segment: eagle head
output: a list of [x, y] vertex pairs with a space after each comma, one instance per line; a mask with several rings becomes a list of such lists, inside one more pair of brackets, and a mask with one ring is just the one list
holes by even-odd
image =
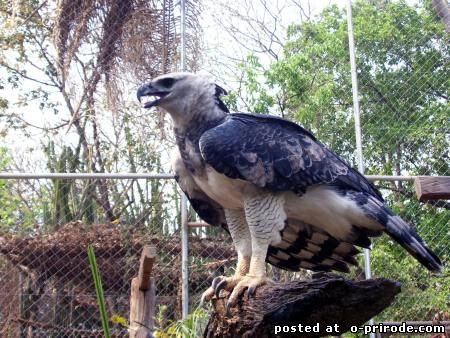
[[162, 108], [170, 114], [175, 121], [180, 120], [187, 121], [199, 115], [210, 115], [215, 113], [218, 107], [223, 112], [228, 112], [225, 106], [220, 99], [220, 96], [228, 94], [225, 90], [211, 81], [206, 76], [183, 72], [164, 74], [139, 87], [137, 94], [137, 99], [141, 102], [142, 97], [150, 97], [150, 99], [144, 103], [144, 108], [149, 108], [157, 106]]

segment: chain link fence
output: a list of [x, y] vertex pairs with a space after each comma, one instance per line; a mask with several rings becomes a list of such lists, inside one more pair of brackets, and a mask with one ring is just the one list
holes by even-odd
[[[142, 246], [149, 244], [157, 247], [158, 257], [154, 272], [157, 300], [157, 327], [163, 328], [182, 318], [182, 291], [180, 222], [179, 197], [175, 191], [174, 180], [163, 180], [159, 189], [173, 191], [161, 201], [159, 192], [157, 202], [151, 198], [144, 200], [147, 216], [143, 219], [141, 206], [133, 202], [120, 217], [111, 221], [96, 215], [95, 222], [91, 223], [75, 218], [53, 223], [59, 225], [52, 229], [41, 230], [44, 223], [36, 223], [26, 235], [3, 230], [0, 239], [1, 264], [0, 269], [0, 328], [3, 337], [25, 336], [36, 337], [102, 337], [102, 329], [86, 250], [89, 244], [94, 247], [103, 281], [109, 315], [127, 317], [129, 312], [129, 294], [131, 279], [136, 275]], [[403, 291], [397, 298], [395, 304], [382, 313], [378, 319], [382, 321], [430, 320], [441, 311], [445, 311], [448, 300], [448, 275], [433, 278], [401, 249], [386, 238], [375, 241], [375, 248], [372, 252], [372, 268], [375, 277], [386, 277], [403, 282]], [[223, 230], [207, 227], [191, 227], [189, 239], [189, 299], [191, 311], [197, 307], [201, 293], [210, 285], [215, 276], [232, 274], [236, 258], [230, 238]], [[420, 225], [418, 229], [423, 238], [429, 242], [441, 258], [448, 259], [448, 212], [442, 212], [438, 206], [424, 206], [415, 200], [410, 184], [404, 182], [404, 188], [411, 192], [411, 200], [403, 210], [397, 210], [404, 218]], [[293, 274], [272, 267], [269, 272], [275, 280], [283, 281], [298, 278], [308, 278], [311, 274], [306, 271]], [[30, 206], [39, 211], [36, 219], [43, 217], [45, 200]], [[126, 329], [116, 323], [113, 327], [113, 334], [121, 336], [126, 335]], [[79, 187], [90, 183], [84, 180], [66, 180]], [[363, 270], [359, 269], [353, 272], [353, 277], [362, 278]], [[142, 186], [151, 186], [153, 180], [139, 180]], [[188, 220], [195, 226], [196, 217], [191, 213]], [[54, 179], [41, 184], [58, 185]], [[108, 180], [108, 186], [117, 185], [116, 180]], [[138, 179], [127, 182], [130, 186], [136, 185]], [[14, 186], [23, 181], [7, 181]], [[127, 212], [134, 208], [134, 216]], [[391, 184], [384, 182], [380, 187]]]
[[[93, 245], [102, 276], [109, 313], [128, 318], [130, 282], [137, 272], [141, 248], [147, 244], [157, 246], [159, 257], [154, 271], [161, 316], [161, 325], [168, 321], [180, 318], [180, 235], [179, 196], [173, 180], [101, 180], [65, 180], [31, 180], [9, 181], [11, 191], [20, 191], [23, 185], [31, 184], [39, 191], [45, 190], [49, 192], [48, 198], [28, 192], [26, 204], [30, 210], [16, 209], [15, 213], [17, 229], [4, 229], [0, 237], [2, 271], [0, 292], [2, 303], [0, 319], [2, 336], [58, 337], [103, 336], [87, 254], [87, 245]], [[114, 219], [109, 219], [102, 205], [92, 202], [92, 196], [79, 192], [98, 189], [99, 184], [107, 185], [108, 191], [116, 191], [116, 198], [110, 200], [114, 210]], [[33, 212], [34, 222], [29, 224], [21, 213]], [[116, 335], [124, 335], [126, 330], [118, 326], [114, 329]], [[198, 246], [207, 246], [209, 243], [199, 242]]]
[[[442, 176], [450, 174], [450, 107], [448, 103], [450, 67], [450, 37], [436, 12], [431, 1], [418, 2], [411, 4], [393, 1], [388, 2], [363, 3], [355, 5], [353, 15], [361, 115], [363, 154], [367, 174], [388, 175], [433, 175]], [[382, 321], [416, 321], [437, 319], [449, 320], [450, 277], [448, 267], [441, 276], [433, 276], [427, 270], [417, 266], [407, 253], [398, 248], [389, 238], [385, 237], [375, 241], [371, 264], [374, 276], [390, 278], [402, 282], [402, 292], [396, 299], [394, 305], [375, 318]], [[392, 181], [378, 183], [390, 207], [413, 227], [443, 261], [447, 266], [450, 254], [450, 214], [448, 201], [420, 203], [417, 199], [413, 182]]]
[[[109, 315], [128, 317], [131, 278], [136, 275], [141, 248], [148, 244], [156, 246], [158, 255], [154, 272], [157, 298], [156, 325], [162, 332], [175, 321], [182, 318], [183, 292], [182, 287], [181, 200], [175, 181], [169, 177], [108, 179], [104, 178], [28, 178], [0, 180], [0, 337], [102, 337], [102, 330], [87, 254], [88, 244], [94, 247], [103, 281]], [[60, 1], [57, 5], [44, 1], [39, 9], [35, 4], [9, 2], [4, 9], [2, 41], [11, 54], [2, 55], [1, 64], [8, 72], [7, 82], [15, 88], [22, 87], [21, 77], [36, 78], [43, 85], [49, 85], [61, 95], [23, 86], [25, 92], [19, 104], [28, 104], [30, 108], [59, 113], [65, 109], [71, 114], [60, 119], [49, 118], [41, 129], [47, 169], [53, 172], [166, 172], [170, 158], [167, 149], [173, 146], [168, 123], [160, 112], [137, 116], [137, 105], [127, 99], [135, 87], [156, 74], [174, 70], [179, 60], [178, 5], [171, 1]], [[428, 1], [411, 4], [398, 1], [368, 1], [355, 3], [353, 15], [364, 165], [368, 175], [450, 175], [450, 112], [448, 103], [450, 71], [449, 37]], [[285, 117], [299, 121], [342, 156], [356, 164], [351, 81], [345, 12], [337, 7], [329, 7], [318, 21], [302, 12], [304, 23], [290, 28], [284, 53], [269, 75], [271, 82], [286, 90], [284, 96], [278, 96], [279, 110]], [[450, 281], [448, 267], [441, 276], [432, 276], [388, 237], [376, 239], [371, 255], [373, 277], [386, 277], [403, 282], [403, 290], [393, 305], [377, 317], [376, 321], [448, 320]], [[207, 289], [215, 276], [232, 274], [237, 259], [229, 235], [220, 229], [195, 225], [199, 218], [189, 209], [189, 307], [191, 312], [197, 308], [201, 293]], [[448, 201], [418, 202], [411, 181], [376, 181], [391, 208], [415, 227], [447, 266], [450, 254], [450, 206]], [[201, 60], [198, 18], [200, 8], [194, 0], [188, 7], [187, 69], [196, 70]], [[249, 105], [263, 111], [271, 104], [270, 95], [253, 95], [251, 88], [259, 78], [250, 72], [245, 73], [240, 86], [246, 88]], [[19, 134], [26, 128], [29, 115], [13, 113], [6, 116], [6, 130], [14, 129]], [[268, 268], [275, 281], [309, 277], [311, 272], [287, 273], [275, 268]], [[29, 168], [30, 164], [5, 163], [0, 159], [1, 170]], [[119, 324], [113, 324], [114, 336], [125, 336], [128, 330]], [[27, 64], [21, 68], [6, 60], [16, 57]], [[362, 278], [365, 271], [361, 268], [352, 271], [351, 278]], [[260, 67], [253, 57], [247, 60], [254, 69]], [[67, 139], [70, 145], [58, 147], [57, 143]], [[257, 28], [261, 25], [256, 19], [249, 23]], [[25, 139], [32, 136], [23, 132]]]
[[[111, 192], [117, 189], [119, 199], [110, 201], [115, 210], [122, 210], [110, 221], [99, 205], [87, 207], [77, 191], [93, 188], [96, 180], [88, 179], [39, 180], [35, 179], [8, 180], [11, 191], [17, 191], [27, 184], [54, 192], [47, 199], [35, 198], [30, 193], [27, 207], [31, 208], [35, 222], [26, 230], [26, 217], [20, 214], [27, 211], [18, 207], [15, 215], [16, 229], [4, 228], [0, 235], [1, 268], [0, 277], [0, 331], [3, 337], [29, 336], [36, 337], [99, 337], [103, 336], [92, 277], [87, 257], [87, 246], [94, 247], [103, 282], [109, 314], [127, 318], [129, 311], [129, 295], [132, 278], [137, 275], [141, 250], [144, 245], [152, 245], [157, 248], [158, 256], [153, 272], [157, 293], [157, 326], [163, 328], [182, 317], [182, 282], [180, 197], [174, 179], [155, 179], [147, 180], [101, 180]], [[221, 230], [193, 228], [189, 242], [190, 266], [189, 289], [193, 302], [197, 301], [206, 283], [210, 283], [215, 275], [222, 272], [221, 267], [235, 260], [235, 254], [229, 238]], [[67, 197], [55, 201], [62, 204], [48, 209], [45, 204], [54, 202], [63, 181]], [[115, 325], [113, 331], [115, 335], [122, 336], [126, 334], [126, 328]], [[132, 197], [143, 193], [143, 198]]]

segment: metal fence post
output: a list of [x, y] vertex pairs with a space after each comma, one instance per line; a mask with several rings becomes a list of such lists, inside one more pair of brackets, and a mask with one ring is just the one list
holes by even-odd
[[[351, 0], [348, 0], [347, 5], [348, 36], [349, 42], [349, 49], [351, 69], [353, 103], [355, 124], [356, 148], [357, 152], [358, 170], [364, 175], [364, 163], [362, 148], [362, 134], [360, 120], [359, 94], [358, 90], [356, 61], [354, 41], [353, 31], [352, 14], [352, 4]], [[365, 275], [366, 279], [371, 278], [370, 255], [370, 251], [367, 249], [364, 250], [365, 264]]]
[[188, 265], [189, 261], [188, 242], [188, 228], [187, 205], [187, 199], [186, 195], [182, 192], [181, 201], [181, 223], [182, 257], [181, 263], [182, 279], [182, 318], [186, 319], [189, 311], [189, 276]]
[[[189, 278], [188, 264], [189, 260], [188, 253], [188, 247], [189, 243], [188, 238], [187, 209], [187, 197], [183, 192], [181, 200], [181, 228], [182, 250], [182, 268], [181, 266], [182, 274], [182, 318], [186, 319], [189, 311]], [[180, 19], [180, 71], [186, 71], [186, 47], [185, 49], [186, 41], [185, 0], [180, 0], [180, 10], [181, 12]]]
[[180, 25], [180, 70], [182, 71], [186, 71], [186, 37], [185, 6], [185, 0], [181, 0], [180, 4], [181, 8]]
[[[361, 173], [364, 174], [364, 168], [362, 146], [362, 136], [360, 120], [359, 94], [358, 90], [357, 73], [355, 49], [353, 32], [352, 11], [352, 0], [347, 0], [347, 18], [348, 32], [349, 50], [351, 70], [352, 88], [353, 104], [355, 124], [356, 147], [357, 153], [358, 168]], [[364, 249], [364, 256], [365, 278], [368, 279], [372, 278], [370, 262], [370, 249]], [[370, 319], [369, 324], [373, 325], [375, 320]], [[371, 333], [369, 337], [375, 338], [375, 334]]]

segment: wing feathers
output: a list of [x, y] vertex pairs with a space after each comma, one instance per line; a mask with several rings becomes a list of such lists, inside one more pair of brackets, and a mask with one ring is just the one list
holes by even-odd
[[328, 184], [365, 192], [382, 201], [381, 194], [360, 174], [325, 146], [316, 140], [312, 134], [294, 123], [267, 115], [230, 114], [222, 124], [205, 132], [201, 137], [199, 143], [201, 153], [205, 161], [217, 171], [231, 178], [238, 178], [249, 181], [262, 188], [266, 188], [273, 191], [293, 191], [297, 193], [304, 193], [309, 186], [316, 184]]
[[201, 219], [210, 224], [216, 226], [220, 226], [227, 230], [227, 225], [223, 208], [216, 202], [206, 195], [195, 182], [190, 173], [185, 166], [177, 149], [172, 154], [173, 161], [172, 166], [175, 173], [175, 178], [182, 191], [185, 193], [191, 205]]
[[[423, 265], [431, 271], [438, 272], [442, 269], [442, 264], [438, 257], [431, 251], [423, 240], [419, 236], [414, 229], [398, 216], [397, 216], [379, 200], [360, 192], [344, 190], [339, 193], [352, 200], [361, 208], [368, 217], [374, 220], [382, 226], [382, 229], [404, 248]], [[354, 225], [352, 235], [355, 236], [354, 243], [360, 246], [367, 247], [371, 244], [368, 236], [380, 236], [383, 231], [376, 231], [365, 228], [366, 229]]]
[[[260, 116], [245, 114], [229, 114], [223, 123], [206, 131], [199, 139], [199, 148], [204, 161], [218, 172], [232, 179], [241, 179], [273, 192], [290, 191], [300, 195], [313, 185], [327, 185], [354, 202], [367, 218], [360, 224], [354, 224], [347, 238], [343, 242], [316, 227], [290, 220], [282, 235], [282, 242], [277, 246], [269, 246], [267, 261], [279, 267], [290, 270], [297, 270], [302, 267], [317, 271], [348, 271], [348, 265], [358, 264], [354, 257], [359, 251], [353, 246], [370, 247], [370, 237], [379, 236], [383, 230], [398, 242], [420, 262], [432, 271], [438, 271], [441, 266], [439, 259], [425, 244], [415, 232], [383, 205], [383, 199], [379, 191], [359, 173], [325, 146], [315, 139], [313, 135], [296, 124], [269, 116]], [[188, 194], [193, 206], [203, 219], [210, 223], [226, 226], [223, 209], [199, 189], [193, 188], [196, 195]], [[372, 224], [365, 222], [369, 219], [375, 220]]]
[[411, 227], [406, 224], [399, 216], [388, 216], [388, 220], [386, 226], [386, 232], [393, 238], [415, 258], [430, 271], [436, 272], [440, 272], [442, 268], [442, 264], [439, 258], [430, 250], [426, 244]]

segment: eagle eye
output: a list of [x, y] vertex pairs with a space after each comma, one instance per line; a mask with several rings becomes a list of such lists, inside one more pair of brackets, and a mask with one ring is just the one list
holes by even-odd
[[173, 78], [163, 78], [158, 81], [158, 84], [166, 88], [168, 88], [172, 87], [176, 80]]

